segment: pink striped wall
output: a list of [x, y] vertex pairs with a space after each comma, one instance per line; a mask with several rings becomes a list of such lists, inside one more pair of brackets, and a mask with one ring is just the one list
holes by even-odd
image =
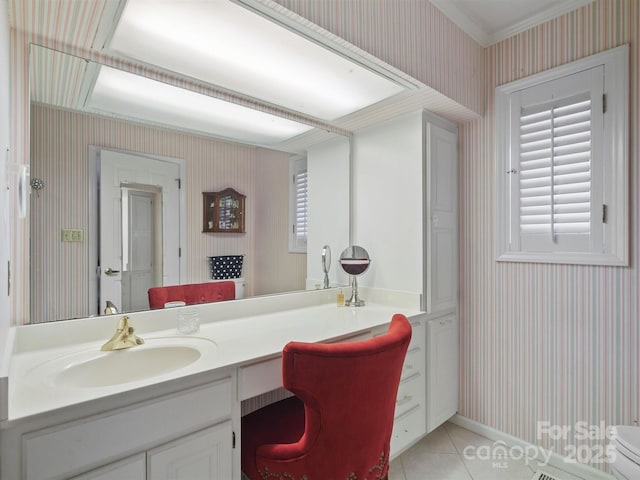
[[[280, 192], [288, 192], [288, 154], [209, 138], [37, 105], [31, 108], [31, 175], [45, 180], [45, 189], [32, 193], [30, 217], [31, 257], [31, 319], [38, 322], [86, 316], [88, 305], [89, 237], [84, 243], [61, 243], [60, 228], [82, 228], [88, 235], [89, 205], [88, 149], [90, 145], [159, 155], [183, 159], [186, 163], [187, 221], [187, 283], [206, 281], [209, 277], [207, 255], [246, 254], [243, 274], [247, 282], [246, 295], [252, 295], [254, 282], [258, 282], [260, 294], [305, 289], [306, 255], [288, 254], [288, 198], [281, 199]], [[202, 234], [202, 191], [220, 191], [230, 186], [246, 195], [246, 234]], [[269, 238], [270, 254], [268, 259], [263, 259], [262, 240]], [[264, 169], [283, 174], [264, 176]]]
[[[639, 212], [640, 205], [638, 133], [640, 76], [640, 3], [635, 0], [599, 0], [588, 6], [541, 25], [490, 47], [485, 51], [487, 112], [483, 119], [460, 126], [461, 178], [460, 262], [461, 266], [460, 340], [461, 350], [460, 414], [515, 436], [565, 454], [568, 446], [584, 444], [571, 436], [566, 440], [553, 441], [546, 435], [536, 439], [536, 421], [573, 426], [579, 421], [595, 424], [629, 424], [640, 419], [640, 271], [638, 261], [640, 250]], [[630, 160], [631, 168], [631, 267], [625, 268], [509, 263], [494, 262], [493, 174], [493, 101], [495, 86], [625, 43], [631, 44]], [[596, 468], [607, 469], [604, 465], [593, 463]]]

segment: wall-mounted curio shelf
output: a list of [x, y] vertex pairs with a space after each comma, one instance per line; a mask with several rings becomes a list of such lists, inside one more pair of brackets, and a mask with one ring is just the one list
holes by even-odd
[[245, 233], [245, 196], [230, 188], [217, 192], [203, 192], [203, 232]]

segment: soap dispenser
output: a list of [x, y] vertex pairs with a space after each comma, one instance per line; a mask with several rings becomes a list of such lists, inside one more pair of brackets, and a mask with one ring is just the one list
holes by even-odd
[[340, 289], [337, 295], [337, 306], [340, 307], [344, 307], [345, 305], [345, 297], [344, 292]]

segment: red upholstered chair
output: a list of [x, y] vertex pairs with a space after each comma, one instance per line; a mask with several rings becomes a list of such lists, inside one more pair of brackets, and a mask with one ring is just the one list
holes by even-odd
[[183, 301], [187, 305], [206, 303], [235, 299], [235, 283], [232, 281], [224, 282], [208, 282], [196, 284], [189, 284], [159, 287], [153, 287], [148, 290], [149, 305], [151, 309], [162, 309], [167, 302], [176, 301]]
[[389, 452], [397, 393], [403, 363], [411, 336], [411, 327], [405, 316], [396, 313], [392, 319], [388, 332], [384, 335], [367, 340], [340, 344], [319, 344], [292, 342], [284, 346], [282, 363], [284, 386], [297, 396], [267, 406], [242, 418], [241, 435], [242, 441], [241, 460], [243, 473], [252, 480], [360, 480], [386, 479], [389, 465]]

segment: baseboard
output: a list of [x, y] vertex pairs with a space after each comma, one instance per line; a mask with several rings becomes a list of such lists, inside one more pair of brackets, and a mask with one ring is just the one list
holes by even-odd
[[[506, 445], [510, 447], [516, 446], [521, 448], [534, 447], [538, 450], [542, 448], [518, 438], [463, 416], [456, 414], [448, 421], [461, 427], [495, 441], [502, 441]], [[550, 452], [545, 449], [545, 454], [550, 456], [549, 464], [554, 467], [581, 478], [585, 480], [615, 480], [613, 476], [587, 465], [578, 463], [570, 463], [565, 461], [565, 457], [555, 452]]]

